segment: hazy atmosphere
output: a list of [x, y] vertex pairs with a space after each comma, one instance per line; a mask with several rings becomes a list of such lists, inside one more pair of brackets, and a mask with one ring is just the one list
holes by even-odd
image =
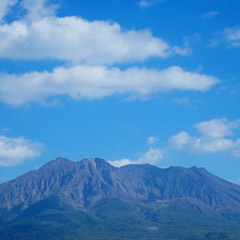
[[187, 0], [183, 1], [171, 0], [107, 0], [103, 1], [63, 0], [0, 0], [0, 183], [8, 181], [28, 171], [36, 169], [57, 157], [63, 157], [76, 161], [92, 157], [99, 157], [118, 167], [132, 163], [148, 163], [163, 168], [171, 166], [202, 167], [222, 178], [240, 184], [240, 114], [239, 110], [240, 96], [240, 66], [239, 62], [240, 50], [240, 2], [236, 0]]

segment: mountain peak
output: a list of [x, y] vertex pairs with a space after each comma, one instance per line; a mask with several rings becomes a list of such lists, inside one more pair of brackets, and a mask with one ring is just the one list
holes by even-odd
[[86, 158], [82, 160], [79, 162], [86, 163], [90, 163], [95, 164], [95, 161], [94, 160], [96, 159], [92, 158]]
[[60, 167], [74, 163], [74, 162], [66, 158], [61, 157], [57, 157], [57, 158], [47, 163], [40, 168], [53, 168]]
[[80, 161], [81, 163], [93, 166], [93, 167], [98, 169], [99, 168], [109, 168], [109, 167], [113, 168], [108, 162], [103, 159], [99, 158], [85, 158], [87, 159], [82, 159], [84, 160]]
[[90, 166], [96, 168], [103, 168], [111, 166], [108, 162], [100, 158], [86, 158], [80, 161], [76, 162], [63, 157], [57, 157], [57, 158], [45, 164], [42, 168], [46, 169], [49, 168], [62, 168], [66, 167], [77, 168], [78, 165], [81, 164]]
[[70, 162], [70, 160], [66, 158], [60, 157], [58, 157], [54, 160], [52, 161], [61, 162]]

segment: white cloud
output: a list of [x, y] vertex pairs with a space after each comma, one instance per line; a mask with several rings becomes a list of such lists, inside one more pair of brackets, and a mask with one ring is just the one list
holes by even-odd
[[240, 158], [240, 139], [237, 139], [235, 143], [234, 144], [233, 155]]
[[[182, 49], [178, 47], [171, 47], [166, 42], [159, 38], [153, 36], [149, 30], [123, 30], [119, 24], [106, 21], [94, 21], [90, 22], [79, 17], [68, 17], [58, 18], [54, 16], [50, 17], [45, 17], [31, 21], [22, 19], [9, 24], [0, 25], [0, 58], [30, 60], [55, 59], [66, 61], [91, 64], [110, 64], [133, 61], [143, 61], [151, 57], [156, 57], [165, 58], [176, 54], [185, 55], [190, 52], [186, 49]], [[29, 4], [35, 1], [28, 1]]]
[[212, 18], [220, 14], [220, 13], [216, 11], [211, 11], [213, 12], [209, 12], [207, 13], [202, 15], [201, 17], [205, 19], [210, 18]]
[[142, 0], [138, 2], [139, 6], [145, 8], [150, 7], [157, 4], [161, 2], [165, 2], [165, 0]]
[[238, 128], [239, 124], [239, 120], [231, 122], [225, 118], [223, 119], [215, 119], [197, 124], [195, 126], [197, 130], [200, 134], [200, 136], [189, 136], [189, 134], [185, 132], [182, 132], [170, 138], [169, 141], [172, 147], [178, 150], [185, 148], [193, 152], [204, 153], [210, 153], [226, 151], [230, 152], [233, 156], [240, 157], [240, 139], [234, 139], [234, 134], [232, 130]]
[[233, 148], [233, 141], [225, 138], [217, 138], [209, 139], [203, 138], [199, 137], [201, 138], [195, 138], [191, 139], [191, 150], [199, 152], [216, 152], [225, 151]]
[[2, 22], [3, 18], [7, 15], [10, 10], [10, 7], [16, 4], [17, 2], [17, 0], [1, 0], [0, 3], [0, 23]]
[[158, 142], [159, 139], [155, 137], [149, 137], [148, 140], [148, 144], [152, 145], [153, 144], [157, 142]]
[[117, 68], [110, 68], [102, 66], [94, 66], [81, 65], [69, 68], [59, 67], [52, 72], [32, 72], [18, 75], [0, 74], [0, 101], [5, 103], [18, 105], [30, 102], [41, 102], [52, 96], [68, 95], [75, 99], [87, 98], [91, 99], [95, 99], [116, 94], [129, 94], [142, 97], [158, 92], [174, 90], [192, 90], [205, 91], [218, 82], [216, 78], [209, 76], [196, 73], [187, 72], [176, 66], [165, 69], [161, 71], [142, 68], [132, 68], [122, 71]]
[[161, 150], [156, 148], [157, 149], [151, 148], [146, 153], [137, 160], [135, 161], [133, 161], [129, 159], [124, 159], [112, 161], [109, 161], [110, 164], [116, 167], [119, 167], [131, 164], [148, 164], [146, 163], [153, 165], [158, 163], [163, 157]]
[[140, 164], [148, 163], [151, 164], [155, 164], [160, 160], [164, 157], [163, 156], [161, 150], [159, 149], [150, 148], [148, 152], [147, 152], [141, 157], [136, 161]]
[[[30, 72], [23, 74], [8, 74], [0, 73], [0, 102], [17, 105], [29, 102], [44, 102], [50, 97], [67, 95], [75, 99], [87, 98], [94, 99], [117, 94], [127, 94], [131, 97], [146, 97], [151, 94], [163, 91], [178, 90], [191, 90], [206, 91], [219, 81], [215, 77], [185, 71], [179, 67], [174, 66], [163, 70], [132, 68], [121, 70], [109, 66], [118, 63], [125, 63], [137, 61], [144, 61], [151, 57], [167, 58], [172, 55], [185, 55], [189, 53], [189, 49], [171, 46], [160, 38], [154, 37], [149, 30], [124, 30], [119, 24], [106, 21], [91, 21], [85, 20], [80, 17], [59, 17], [55, 15], [57, 6], [46, 0], [21, 0], [17, 6], [21, 6], [25, 10], [26, 15], [11, 23], [0, 23], [0, 59], [39, 60], [53, 59], [64, 61], [65, 66], [56, 68], [49, 72]], [[3, 0], [2, 4], [6, 7], [2, 14], [4, 16], [7, 12], [7, 7], [16, 4], [15, 0]], [[155, 4], [160, 1], [145, 1], [145, 4]]]
[[0, 132], [6, 133], [7, 132], [11, 132], [11, 129], [9, 128], [3, 127], [5, 126], [0, 126]]
[[57, 4], [52, 4], [52, 2], [48, 0], [23, 0], [21, 3], [22, 8], [26, 10], [27, 12], [27, 18], [32, 20], [39, 19], [43, 17], [50, 16], [54, 16], [58, 6]]
[[23, 137], [17, 138], [9, 138], [4, 136], [0, 136], [0, 167], [13, 166], [17, 165], [23, 162], [25, 159], [34, 158], [40, 155], [43, 148], [43, 144], [38, 143], [34, 143], [27, 139], [21, 138]]
[[227, 28], [224, 30], [224, 34], [227, 41], [232, 47], [240, 47], [240, 26], [236, 26], [232, 28]]
[[214, 33], [215, 37], [212, 40], [210, 45], [208, 46], [213, 47], [214, 47], [220, 44], [224, 43], [228, 46], [234, 48], [240, 47], [240, 25], [238, 25], [231, 28], [225, 28], [224, 30], [220, 31]]
[[115, 167], [120, 167], [131, 164], [135, 164], [135, 162], [130, 160], [131, 159], [120, 159], [122, 160], [109, 161], [110, 164]]
[[189, 103], [190, 99], [189, 101], [189, 98], [185, 98], [187, 97], [183, 98], [179, 98], [173, 99], [173, 103], [180, 105], [183, 105]]
[[199, 123], [194, 126], [197, 128], [198, 132], [207, 137], [214, 138], [220, 138], [226, 136], [232, 135], [233, 134], [232, 131], [233, 129], [238, 127], [240, 121], [230, 122], [225, 118], [223, 119], [213, 119], [209, 121]]
[[169, 141], [173, 148], [180, 149], [185, 145], [187, 144], [190, 138], [190, 136], [185, 132], [183, 131], [178, 134], [170, 138]]
[[22, 9], [26, 11], [25, 19], [26, 18], [32, 20], [37, 19], [48, 16], [54, 16], [57, 8], [58, 6], [57, 4], [53, 4], [51, 0], [20, 0], [22, 1], [16, 0], [1, 0], [0, 3], [0, 22], [2, 21], [4, 17], [8, 14], [11, 9], [11, 7], [19, 3], [19, 5]]

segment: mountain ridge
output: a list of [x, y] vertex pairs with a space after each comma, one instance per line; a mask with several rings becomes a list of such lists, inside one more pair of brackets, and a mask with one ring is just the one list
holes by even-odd
[[18, 208], [16, 216], [33, 205], [49, 198], [49, 197], [56, 196], [65, 204], [79, 210], [86, 210], [91, 208], [104, 198], [115, 199], [120, 199], [127, 202], [149, 207], [154, 208], [161, 208], [182, 209], [199, 213], [207, 213], [211, 212], [222, 215], [230, 219], [240, 218], [240, 186], [228, 182], [213, 175], [203, 168], [191, 167], [192, 168], [175, 167], [171, 167], [164, 169], [148, 164], [140, 165], [128, 165], [118, 168], [114, 167], [104, 160], [99, 158], [89, 158], [76, 162], [60, 157], [47, 163], [37, 170], [26, 173], [15, 179], [0, 185], [0, 211], [10, 212]]

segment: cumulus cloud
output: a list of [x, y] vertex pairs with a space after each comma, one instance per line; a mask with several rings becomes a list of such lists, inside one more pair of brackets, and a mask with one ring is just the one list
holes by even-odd
[[226, 151], [230, 152], [233, 156], [240, 157], [240, 139], [233, 139], [234, 135], [233, 130], [239, 127], [240, 120], [233, 121], [231, 122], [225, 118], [223, 119], [214, 119], [196, 124], [195, 127], [201, 136], [190, 136], [187, 132], [182, 132], [170, 138], [169, 141], [172, 147], [178, 150], [185, 148], [193, 152], [204, 153], [212, 153]]
[[[23, 60], [60, 60], [64, 62], [62, 67], [57, 67], [51, 71], [30, 71], [23, 74], [8, 74], [0, 73], [0, 101], [5, 103], [18, 105], [30, 102], [44, 102], [50, 97], [67, 95], [75, 99], [87, 98], [94, 99], [117, 94], [127, 94], [131, 97], [145, 97], [154, 93], [173, 90], [191, 90], [206, 91], [219, 81], [214, 77], [186, 71], [179, 67], [174, 66], [166, 69], [160, 70], [141, 68], [136, 67], [122, 70], [110, 66], [119, 63], [124, 63], [144, 61], [151, 57], [166, 58], [173, 55], [185, 55], [189, 53], [188, 49], [172, 46], [158, 37], [154, 37], [150, 30], [124, 30], [119, 24], [106, 21], [89, 21], [76, 16], [62, 17], [56, 17], [57, 5], [52, 4], [52, 1], [44, 0], [21, 0], [17, 6], [22, 8], [26, 14], [19, 19], [10, 23], [0, 23], [0, 59]], [[15, 4], [16, 0], [4, 0], [0, 2], [6, 7], [2, 16], [7, 13], [7, 7]], [[145, 1], [145, 4], [153, 4], [159, 1]]]
[[25, 159], [34, 158], [40, 155], [42, 151], [43, 147], [43, 144], [38, 143], [34, 143], [29, 140], [22, 137], [18, 138], [9, 138], [4, 136], [0, 136], [0, 167], [13, 166], [17, 165], [23, 162]]
[[163, 157], [162, 152], [160, 149], [155, 148], [150, 148], [146, 153], [137, 160], [135, 161], [128, 159], [124, 159], [112, 161], [109, 161], [110, 164], [116, 167], [119, 167], [131, 164], [151, 164], [153, 165], [158, 163]]
[[40, 102], [45, 100], [51, 96], [68, 95], [75, 99], [87, 98], [90, 99], [95, 99], [116, 94], [131, 94], [135, 96], [146, 96], [150, 94], [164, 91], [177, 90], [192, 90], [205, 91], [218, 82], [215, 77], [185, 71], [181, 68], [176, 66], [165, 69], [161, 71], [152, 69], [138, 68], [130, 68], [123, 71], [117, 68], [111, 68], [103, 66], [96, 66], [81, 65], [69, 68], [61, 67], [55, 68], [53, 72], [32, 72], [18, 75], [0, 74], [0, 101], [5, 103], [18, 105], [30, 102]]
[[185, 132], [183, 131], [178, 134], [170, 138], [169, 141], [174, 148], [179, 149], [183, 148], [183, 146], [184, 146], [189, 142], [190, 136]]
[[153, 144], [157, 142], [158, 142], [159, 139], [155, 137], [149, 137], [148, 140], [148, 144], [152, 145]]
[[198, 132], [207, 137], [212, 138], [220, 138], [226, 136], [233, 135], [233, 134], [232, 130], [238, 127], [240, 121], [230, 122], [225, 118], [223, 119], [213, 119], [209, 121], [202, 122], [195, 125], [196, 129], [197, 127]]
[[164, 157], [163, 156], [161, 150], [159, 149], [150, 148], [148, 152], [147, 152], [141, 157], [136, 161], [140, 164], [147, 163], [151, 164], [155, 164], [160, 160]]
[[[23, 19], [9, 24], [0, 25], [0, 58], [31, 60], [54, 59], [66, 61], [91, 64], [110, 64], [133, 61], [143, 61], [150, 57], [156, 57], [165, 58], [175, 54], [184, 55], [188, 54], [189, 50], [176, 47], [172, 47], [161, 39], [153, 36], [149, 30], [123, 30], [119, 24], [106, 21], [94, 21], [90, 22], [79, 17], [64, 17], [60, 18], [54, 16], [50, 17], [44, 17], [29, 21]], [[31, 6], [31, 11], [34, 11], [33, 15], [37, 16], [33, 7]], [[33, 5], [33, 1], [27, 1], [28, 5]]]
[[7, 15], [10, 10], [11, 6], [15, 5], [17, 2], [17, 0], [1, 0], [0, 3], [0, 23], [2, 22], [4, 17]]
[[224, 30], [224, 34], [227, 41], [232, 47], [240, 47], [240, 26], [236, 26], [232, 28], [227, 28]]

